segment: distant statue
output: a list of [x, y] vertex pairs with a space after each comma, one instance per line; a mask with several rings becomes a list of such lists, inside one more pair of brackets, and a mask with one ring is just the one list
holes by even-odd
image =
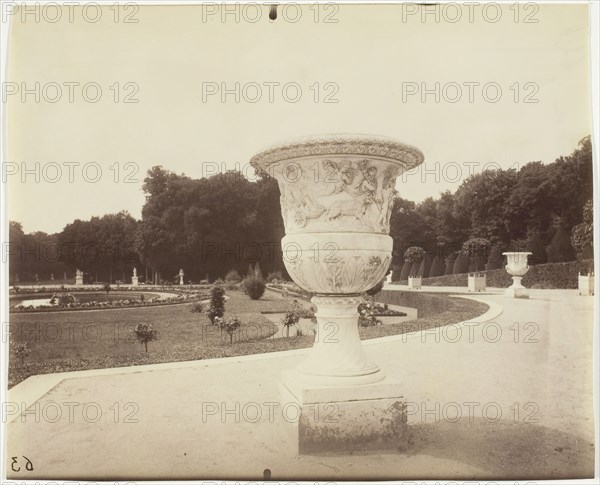
[[54, 281], [54, 277], [53, 273], [51, 273], [50, 278], [53, 282]]
[[178, 275], [179, 273], [179, 284], [182, 285], [184, 284], [184, 279], [183, 281], [184, 273], [183, 269], [180, 269]]
[[83, 273], [81, 270], [77, 269], [76, 270], [76, 280], [75, 284], [78, 285], [83, 285]]
[[83, 272], [81, 270], [77, 269], [76, 270], [76, 277], [83, 277]]
[[138, 281], [137, 271], [136, 267], [133, 268], [132, 285], [134, 286], [138, 286], [139, 282]]

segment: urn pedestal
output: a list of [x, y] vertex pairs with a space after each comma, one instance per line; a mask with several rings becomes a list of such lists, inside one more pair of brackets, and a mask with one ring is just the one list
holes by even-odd
[[132, 286], [137, 286], [139, 285], [138, 278], [137, 276], [132, 276]]
[[300, 416], [292, 429], [300, 453], [361, 450], [371, 448], [404, 448], [406, 444], [406, 408], [403, 390], [399, 383], [386, 377], [380, 367], [368, 359], [360, 341], [357, 309], [362, 293], [379, 283], [384, 277], [390, 264], [393, 241], [389, 235], [389, 223], [397, 176], [423, 162], [421, 151], [387, 138], [356, 135], [333, 135], [304, 138], [265, 150], [252, 158], [251, 164], [272, 176], [279, 182], [281, 206], [286, 235], [282, 240], [283, 259], [288, 273], [299, 286], [315, 295], [311, 302], [316, 306], [317, 329], [314, 345], [303, 362], [296, 368], [284, 372], [280, 387], [282, 403], [296, 405]]
[[507, 257], [507, 264], [505, 268], [510, 275], [512, 276], [513, 284], [505, 290], [505, 296], [512, 298], [521, 298], [525, 299], [529, 298], [528, 289], [522, 285], [521, 281], [523, 276], [527, 273], [529, 267], [527, 263], [528, 256], [532, 254], [531, 252], [504, 252], [503, 255]]
[[75, 281], [75, 285], [83, 285], [83, 275], [76, 275]]

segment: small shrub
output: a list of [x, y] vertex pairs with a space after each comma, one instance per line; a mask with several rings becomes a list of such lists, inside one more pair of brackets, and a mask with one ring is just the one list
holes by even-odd
[[242, 279], [239, 273], [235, 270], [231, 270], [226, 274], [225, 278], [225, 282], [228, 283], [237, 283], [241, 281]]
[[190, 307], [189, 309], [191, 313], [200, 314], [202, 314], [205, 310], [203, 306], [200, 302], [194, 302]]
[[232, 317], [225, 319], [218, 317], [215, 321], [219, 326], [220, 329], [228, 334], [230, 338], [230, 344], [234, 343], [233, 342], [233, 336], [236, 331], [241, 327], [241, 322], [238, 318]]
[[244, 279], [243, 283], [243, 287], [245, 292], [251, 299], [256, 300], [260, 299], [263, 295], [265, 291], [266, 286], [265, 282], [262, 278], [253, 275], [249, 275]]
[[289, 330], [291, 326], [296, 325], [299, 321], [301, 317], [300, 308], [297, 301], [295, 299], [292, 304], [289, 306], [281, 320], [282, 325], [286, 328], [286, 336], [289, 337]]
[[148, 353], [148, 344], [150, 341], [157, 340], [157, 330], [153, 329], [151, 325], [141, 324], [137, 324], [133, 331], [134, 335], [138, 342], [145, 347], [145, 352]]
[[280, 271], [275, 271], [277, 272], [273, 272], [269, 273], [266, 279], [267, 283], [276, 283], [281, 281], [285, 281]]
[[21, 364], [23, 365], [25, 361], [25, 358], [30, 355], [30, 350], [27, 343], [12, 343], [11, 341], [11, 346], [13, 350], [15, 357], [21, 360]]

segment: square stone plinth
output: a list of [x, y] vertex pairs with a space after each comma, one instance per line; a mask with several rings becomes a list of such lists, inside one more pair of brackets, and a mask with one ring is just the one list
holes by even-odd
[[529, 298], [528, 288], [512, 288], [510, 287], [505, 290], [505, 296], [510, 298], [514, 298], [527, 299]]
[[[280, 386], [280, 392], [283, 406], [296, 408], [288, 413], [289, 432], [299, 454], [307, 454], [323, 452], [344, 452], [368, 450], [406, 450], [408, 442], [406, 402], [399, 389], [399, 384], [385, 380], [379, 383], [354, 386], [321, 387], [295, 383], [286, 378]], [[290, 416], [295, 413], [295, 417]]]

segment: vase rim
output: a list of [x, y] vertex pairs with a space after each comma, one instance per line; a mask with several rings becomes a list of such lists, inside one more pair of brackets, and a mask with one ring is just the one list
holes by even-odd
[[506, 255], [523, 254], [530, 255], [533, 253], [529, 252], [503, 252], [502, 255]]
[[274, 163], [291, 159], [323, 155], [341, 155], [372, 156], [380, 158], [386, 158], [403, 166], [408, 170], [421, 164], [424, 160], [424, 155], [418, 148], [401, 142], [391, 137], [379, 135], [355, 133], [327, 133], [329, 134], [309, 135], [292, 138], [272, 145], [262, 150], [251, 158], [250, 163], [253, 167], [264, 169]]

